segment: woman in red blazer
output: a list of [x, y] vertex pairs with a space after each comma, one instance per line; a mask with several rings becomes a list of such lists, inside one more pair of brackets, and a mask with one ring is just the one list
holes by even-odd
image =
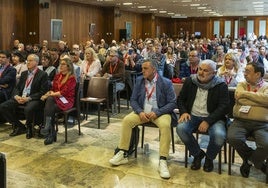
[[44, 113], [44, 117], [45, 117], [44, 121], [44, 126], [41, 130], [41, 134], [45, 136], [46, 140], [45, 138], [44, 145], [52, 144], [54, 140], [55, 142], [56, 140], [56, 134], [54, 121], [55, 119], [55, 113], [62, 110], [63, 111], [67, 110], [73, 107], [75, 100], [75, 96], [76, 78], [75, 78], [73, 65], [70, 59], [69, 58], [65, 58], [60, 60], [60, 62], [59, 73], [55, 75], [54, 79], [53, 80], [52, 89], [46, 93], [46, 94], [41, 97], [41, 100], [46, 100], [45, 104]]

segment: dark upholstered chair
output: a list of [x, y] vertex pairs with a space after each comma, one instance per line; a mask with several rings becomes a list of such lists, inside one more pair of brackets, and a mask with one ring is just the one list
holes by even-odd
[[109, 98], [108, 93], [109, 89], [109, 79], [102, 77], [92, 77], [89, 83], [87, 94], [87, 96], [83, 98], [80, 99], [81, 103], [87, 104], [86, 105], [86, 111], [83, 112], [87, 120], [88, 110], [88, 106], [90, 103], [93, 104], [97, 104], [98, 106], [98, 127], [100, 130], [100, 108], [101, 104], [106, 103], [106, 104], [108, 123], [110, 122], [109, 109]]
[[56, 133], [58, 132], [58, 118], [61, 113], [64, 117], [65, 136], [65, 143], [67, 143], [67, 134], [68, 122], [68, 118], [69, 116], [73, 116], [73, 124], [75, 123], [75, 119], [77, 120], [78, 124], [78, 134], [81, 135], [80, 122], [80, 92], [79, 83], [76, 84], [75, 93], [75, 101], [74, 105], [71, 109], [63, 111], [57, 112], [56, 116], [55, 114]]

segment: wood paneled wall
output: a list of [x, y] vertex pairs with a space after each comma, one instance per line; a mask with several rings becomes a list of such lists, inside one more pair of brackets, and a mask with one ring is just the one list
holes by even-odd
[[24, 0], [16, 0], [16, 4], [15, 5], [14, 1], [7, 0], [1, 0], [0, 3], [0, 18], [1, 22], [0, 33], [0, 49], [8, 49], [12, 48], [14, 39], [16, 39], [23, 40], [25, 37], [26, 27], [25, 23], [26, 17], [24, 2]]
[[[157, 36], [157, 27], [160, 34], [165, 33], [172, 37], [176, 38], [181, 28], [185, 31], [192, 33], [199, 30], [202, 34], [202, 37], [212, 38], [214, 33], [213, 28], [213, 22], [216, 20], [220, 21], [220, 35], [224, 35], [224, 24], [225, 20], [229, 20], [233, 29], [235, 20], [239, 20], [240, 27], [247, 28], [247, 20], [254, 20], [254, 33], [259, 34], [259, 20], [264, 20], [268, 23], [268, 16], [256, 17], [229, 17], [195, 18], [177, 19], [156, 17], [152, 14], [140, 14], [132, 12], [120, 11], [120, 16], [115, 15], [115, 7], [99, 7], [61, 0], [0, 0], [0, 17], [1, 22], [0, 35], [0, 49], [11, 49], [14, 39], [18, 39], [24, 43], [40, 43], [45, 39], [49, 41], [51, 47], [56, 47], [58, 42], [51, 42], [51, 19], [62, 19], [63, 23], [62, 34], [62, 40], [67, 41], [69, 45], [86, 41], [92, 38], [97, 44], [103, 38], [109, 43], [114, 39], [119, 41], [119, 29], [126, 29], [126, 22], [132, 22], [132, 38], [146, 38], [150, 37], [153, 38]], [[89, 35], [90, 23], [95, 23], [95, 33], [93, 37]], [[43, 8], [39, 5], [44, 2], [49, 2], [49, 8]], [[232, 30], [231, 36], [235, 36]], [[266, 34], [268, 37], [268, 27]]]

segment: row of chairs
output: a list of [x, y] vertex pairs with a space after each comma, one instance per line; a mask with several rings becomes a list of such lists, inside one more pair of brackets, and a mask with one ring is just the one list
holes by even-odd
[[[72, 109], [65, 111], [59, 112], [64, 115], [65, 138], [65, 142], [67, 142], [67, 128], [68, 116], [72, 114], [76, 119], [78, 123], [78, 134], [81, 135], [80, 124], [80, 102], [85, 103], [86, 105], [86, 117], [88, 112], [88, 104], [92, 103], [98, 105], [98, 128], [100, 128], [100, 105], [106, 102], [107, 117], [108, 123], [110, 122], [109, 109], [108, 90], [109, 80], [105, 78], [95, 78], [90, 81], [89, 86], [88, 95], [86, 98], [80, 98], [79, 85], [77, 85], [76, 90], [76, 96], [75, 94], [76, 100], [75, 105]], [[228, 169], [228, 174], [231, 175], [231, 166], [234, 162], [234, 158], [235, 150], [229, 144]], [[144, 133], [146, 127], [158, 127], [152, 123], [145, 123], [139, 126], [142, 126], [141, 141], [141, 148], [143, 148], [144, 142]], [[222, 162], [222, 155], [221, 151], [218, 155], [218, 173], [221, 174], [222, 168], [221, 166]], [[175, 149], [174, 134], [173, 125], [171, 125], [171, 129], [172, 150], [175, 154]], [[178, 97], [183, 84], [173, 84], [176, 95]], [[225, 142], [223, 147], [224, 155], [224, 163], [227, 163], [227, 142]], [[185, 166], [187, 169], [188, 163], [188, 150], [185, 146]], [[195, 132], [197, 140], [200, 135], [205, 133]], [[266, 171], [266, 183], [268, 183], [268, 168]], [[135, 157], [137, 157], [137, 144], [135, 144]], [[179, 113], [178, 109], [174, 110]], [[56, 127], [58, 131], [58, 123]], [[138, 138], [135, 135], [134, 138]]]

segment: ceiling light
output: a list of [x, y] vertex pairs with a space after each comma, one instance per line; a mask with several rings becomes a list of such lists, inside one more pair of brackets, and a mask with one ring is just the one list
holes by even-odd
[[122, 4], [127, 6], [129, 5], [132, 5], [134, 3], [128, 2]]
[[142, 8], [146, 8], [146, 6], [138, 6], [137, 8], [144, 9]]
[[159, 13], [167, 13], [167, 11], [159, 11]]
[[148, 10], [152, 11], [157, 11], [157, 9], [153, 8]]
[[206, 7], [197, 7], [197, 9], [206, 9]]
[[190, 4], [190, 6], [200, 6], [200, 4]]

